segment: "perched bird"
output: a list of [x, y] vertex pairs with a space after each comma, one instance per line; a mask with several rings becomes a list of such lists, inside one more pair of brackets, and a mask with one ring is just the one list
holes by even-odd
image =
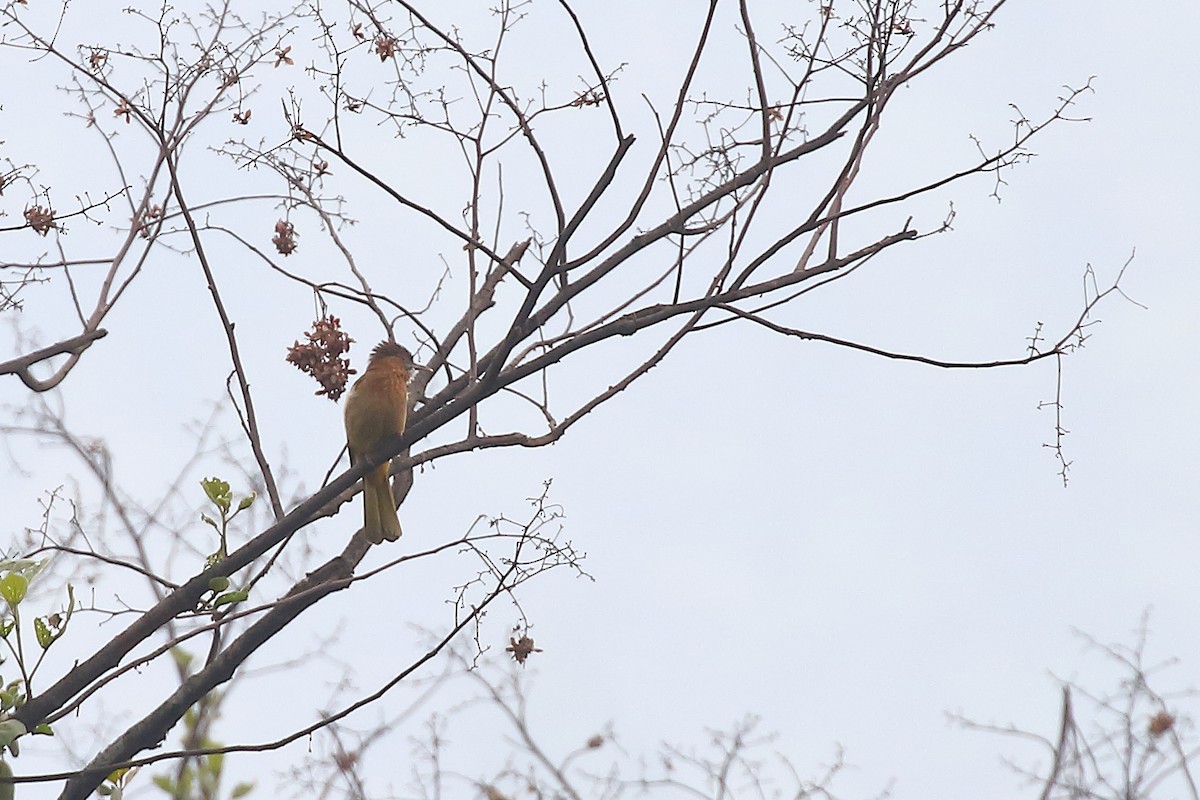
[[[371, 354], [368, 366], [349, 391], [344, 408], [344, 419], [350, 458], [352, 465], [387, 439], [403, 432], [406, 422], [408, 399], [408, 383], [413, 367], [413, 358], [407, 349], [393, 342], [385, 341], [376, 346]], [[397, 540], [402, 533], [388, 479], [389, 464], [385, 463], [363, 476], [364, 535], [372, 544]]]

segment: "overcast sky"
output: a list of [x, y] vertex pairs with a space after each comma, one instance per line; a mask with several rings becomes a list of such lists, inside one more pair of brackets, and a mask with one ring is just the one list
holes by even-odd
[[[867, 187], [901, 187], [973, 156], [972, 133], [997, 146], [1011, 136], [1012, 102], [1031, 119], [1052, 111], [1065, 86], [1093, 85], [1074, 110], [1091, 122], [1059, 125], [1033, 144], [1037, 158], [1007, 175], [999, 204], [986, 177], [959, 185], [918, 208], [920, 225], [936, 224], [951, 199], [958, 215], [952, 232], [891, 251], [852, 277], [777, 315], [777, 321], [904, 352], [969, 361], [1019, 357], [1038, 321], [1051, 336], [1068, 328], [1084, 302], [1086, 267], [1106, 287], [1136, 250], [1121, 287], [1145, 309], [1115, 296], [1100, 309], [1086, 348], [1064, 361], [1063, 396], [1070, 483], [1064, 490], [1051, 449], [1055, 364], [987, 371], [946, 371], [778, 337], [761, 328], [725, 326], [692, 337], [668, 360], [549, 449], [492, 451], [449, 460], [421, 474], [402, 512], [406, 536], [396, 548], [372, 551], [367, 565], [459, 535], [479, 515], [521, 517], [545, 480], [594, 582], [562, 573], [531, 583], [523, 600], [540, 652], [526, 669], [531, 717], [549, 752], [561, 755], [611, 724], [628, 753], [652, 755], [661, 742], [696, 746], [751, 713], [802, 775], [816, 774], [841, 746], [853, 768], [834, 785], [842, 798], [871, 796], [891, 784], [896, 799], [1033, 797], [1000, 761], [1005, 756], [1030, 764], [1036, 754], [1017, 742], [949, 725], [946, 712], [1055, 735], [1062, 675], [1102, 692], [1113, 690], [1114, 669], [1071, 631], [1128, 643], [1145, 609], [1151, 609], [1150, 660], [1176, 656], [1181, 663], [1162, 675], [1163, 691], [1193, 686], [1200, 654], [1195, 625], [1200, 427], [1196, 417], [1199, 278], [1194, 255], [1198, 62], [1193, 54], [1200, 7], [1180, 3], [1163, 12], [1115, 2], [1011, 2], [998, 14], [997, 28], [898, 96], [880, 135]], [[154, 498], [188, 455], [187, 423], [222, 398], [225, 362], [209, 307], [180, 308], [177, 298], [204, 290], [197, 271], [179, 259], [148, 275], [56, 398], [82, 433], [107, 439], [126, 485]], [[413, 621], [445, 626], [445, 598], [461, 567], [394, 573], [328, 600], [260, 654], [257, 667], [286, 661], [336, 630], [339, 642], [302, 670], [249, 680], [226, 712], [223, 741], [261, 741], [314, 719], [346, 663], [354, 667], [352, 698], [371, 690], [420, 651]], [[265, 331], [245, 345], [272, 457], [285, 457], [296, 490], [317, 488], [342, 440], [340, 413], [279, 358], [312, 318], [312, 299], [291, 287], [275, 295], [273, 276], [228, 264], [234, 316]], [[579, 4], [602, 65], [629, 64], [619, 83], [628, 97], [668, 98], [699, 24], [673, 3]], [[40, 162], [48, 183], [70, 169], [35, 144], [72, 103], [47, 87], [11, 85], [0, 94], [0, 156]], [[5, 436], [15, 466], [0, 492], [0, 517], [10, 531], [38, 525], [40, 492], [73, 482], [71, 460], [26, 438]], [[462, 257], [448, 243], [401, 240], [361, 186], [334, 171], [335, 191], [357, 196], [361, 246], [426, 254], [435, 265], [411, 280], [437, 281], [440, 261]], [[433, 699], [364, 765], [374, 796], [410, 796], [407, 736], [449, 699]], [[484, 778], [507, 748], [488, 728], [450, 722], [448, 758], [468, 778]], [[71, 332], [50, 291], [33, 293], [14, 325], [43, 345]], [[261, 781], [256, 797], [272, 797], [272, 776], [306, 757], [303, 743], [271, 756], [231, 758], [231, 769]], [[526, 68], [553, 69], [556, 39], [538, 32], [562, 24], [552, 3], [537, 2], [526, 25], [546, 56]], [[358, 503], [311, 531], [335, 553], [357, 522]], [[357, 368], [378, 332], [366, 316], [347, 311]], [[759, 35], [774, 42], [773, 13], [811, 14], [816, 4], [764, 3]], [[483, 628], [497, 657], [516, 613], [497, 608]], [[399, 693], [352, 721], [364, 726], [403, 709], [416, 696]], [[11, 377], [0, 386], [6, 410], [29, 404], [29, 391]], [[640, 108], [628, 123], [647, 149], [655, 140], [652, 118]], [[273, 99], [254, 112], [266, 140], [280, 134]], [[114, 694], [102, 726], [117, 730], [133, 720]], [[304, 235], [290, 267], [320, 253], [316, 230]], [[111, 24], [83, 6], [71, 8], [75, 23]], [[437, 182], [436, 162], [404, 179]], [[109, 607], [120, 587], [100, 587], [97, 602]], [[215, 457], [195, 468], [202, 474], [228, 469]], [[81, 480], [82, 500], [96, 503], [95, 487]], [[397, 159], [421, 161], [397, 139]], [[590, 754], [597, 773], [614, 753]], [[156, 374], [177, 392], [149, 390]], [[95, 635], [118, 631], [119, 617]]]

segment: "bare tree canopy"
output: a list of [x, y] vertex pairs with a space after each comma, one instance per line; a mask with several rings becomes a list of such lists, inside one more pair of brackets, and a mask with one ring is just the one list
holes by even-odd
[[[24, 650], [0, 727], [3, 745], [29, 732], [68, 729], [86, 708], [129, 691], [129, 678], [148, 668], [170, 670], [174, 685], [77, 754], [84, 767], [15, 778], [19, 782], [60, 782], [63, 799], [121, 790], [132, 766], [198, 764], [217, 753], [276, 749], [327, 730], [444, 660], [473, 661], [451, 645], [475, 637], [490, 606], [510, 603], [521, 618], [508, 650], [521, 663], [538, 651], [519, 600], [525, 583], [554, 570], [586, 576], [583, 554], [565, 537], [548, 486], [517, 519], [497, 515], [457, 534], [409, 529], [381, 567], [360, 567], [371, 546], [358, 529], [360, 479], [387, 464], [397, 505], [421, 493], [421, 471], [480, 451], [545, 447], [608, 405], [689, 341], [713, 341], [736, 329], [954, 371], [1062, 362], [1088, 339], [1097, 306], [1118, 296], [1123, 267], [1107, 282], [1086, 269], [1083, 296], [1065, 326], [1031, 325], [1026, 337], [968, 357], [852, 338], [804, 321], [818, 297], [953, 229], [953, 191], [968, 186], [998, 199], [1045, 132], [1085, 118], [1086, 79], [1027, 114], [1016, 108], [1005, 139], [978, 138], [953, 166], [892, 168], [906, 156], [886, 149], [885, 123], [930, 76], [950, 69], [995, 26], [1004, 0], [680, 4], [672, 30], [624, 30], [599, 9], [572, 2], [303, 2], [282, 11], [243, 1], [115, 8], [10, 0], [0, 5], [0, 69], [34, 90], [2, 98], [7, 118], [28, 120], [40, 135], [0, 140], [0, 311], [13, 334], [0, 374], [23, 387], [23, 407], [5, 410], [4, 432], [66, 447], [82, 490], [70, 526], [51, 523], [69, 493], [51, 495], [43, 530], [31, 532], [5, 567], [11, 579], [7, 636], [54, 648], [76, 613], [112, 621], [54, 672]], [[316, 603], [375, 578], [453, 562], [452, 595], [407, 618], [429, 641], [385, 683], [278, 736], [240, 729], [236, 745], [218, 746], [208, 733], [224, 684]], [[338, 402], [356, 374], [351, 361], [379, 341], [401, 343], [416, 358], [398, 433], [349, 463], [329, 451], [325, 476], [294, 474], [285, 453], [322, 439], [262, 397], [278, 383]], [[121, 420], [144, 435], [141, 457], [169, 476], [161, 493], [121, 482], [106, 442], [79, 434], [66, 417], [100, 375], [106, 392], [153, 394], [179, 411], [176, 419]], [[69, 588], [61, 612], [21, 621], [29, 582], [66, 587], [73, 574], [100, 588], [86, 601]], [[631, 80], [623, 46], [642, 36], [657, 42], [670, 68], [651, 81]], [[1069, 478], [1061, 395], [1050, 387], [1051, 447], [1062, 483]], [[167, 431], [194, 419], [194, 451], [160, 460]], [[181, 721], [188, 734], [181, 749], [161, 747]], [[193, 486], [219, 462], [227, 474]], [[194, 534], [199, 506], [208, 540]], [[181, 362], [196, 375], [172, 377]], [[322, 541], [308, 536], [325, 519]]]

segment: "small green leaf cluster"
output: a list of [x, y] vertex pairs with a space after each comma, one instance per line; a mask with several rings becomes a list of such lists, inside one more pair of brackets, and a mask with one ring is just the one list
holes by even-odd
[[233, 495], [229, 483], [218, 478], [209, 478], [201, 480], [201, 485], [210, 501], [216, 506], [224, 519], [228, 521], [239, 512], [250, 507], [256, 498], [256, 493], [252, 492], [241, 499], [231, 515], [230, 510], [233, 506]]
[[[38, 650], [27, 652], [25, 644], [30, 623], [22, 613], [31, 585], [48, 563], [48, 559], [0, 559], [0, 597], [6, 606], [0, 617], [0, 635], [7, 653], [0, 652], [0, 665], [12, 657], [19, 675], [7, 681], [0, 674], [0, 800], [8, 800], [14, 795], [15, 785], [3, 780], [12, 777], [12, 769], [4, 757], [6, 753], [19, 756], [19, 738], [30, 732], [23, 723], [12, 716], [26, 701], [32, 692], [32, 681], [50, 647], [65, 634], [76, 605], [73, 587], [67, 583], [67, 601], [64, 610], [46, 615], [33, 617], [31, 624]], [[43, 723], [34, 728], [33, 733], [52, 735], [51, 727]]]
[[[253, 491], [236, 502], [230, 484], [219, 478], [213, 477], [200, 480], [200, 485], [217, 512], [217, 519], [201, 512], [201, 519], [218, 533], [219, 539], [218, 549], [206, 558], [206, 568], [219, 563], [228, 556], [228, 534], [230, 524], [239, 513], [251, 507], [258, 495]], [[248, 591], [244, 589], [229, 590], [231, 585], [229, 578], [224, 576], [215, 576], [209, 583], [210, 592], [201, 601], [201, 608], [214, 610], [222, 606], [242, 602], [248, 598]]]
[[[216, 753], [201, 756], [195, 759], [194, 765], [189, 763], [172, 775], [158, 775], [153, 777], [152, 782], [173, 800], [190, 800], [194, 798], [220, 798], [220, 784], [222, 779], [224, 763], [224, 754]], [[255, 785], [251, 782], [239, 782], [230, 791], [228, 795], [229, 800], [238, 800], [253, 791]], [[201, 742], [201, 747], [206, 749], [220, 747], [219, 743], [204, 738]]]
[[97, 789], [97, 793], [113, 800], [121, 800], [125, 789], [139, 771], [138, 767], [127, 767], [115, 770], [109, 774]]
[[[221, 785], [225, 763], [225, 754], [217, 752], [189, 756], [169, 774], [153, 776], [152, 782], [173, 800], [216, 800], [222, 796]], [[182, 738], [187, 750], [212, 750], [221, 748], [221, 744], [208, 736], [206, 732], [218, 714], [225, 694], [214, 691], [184, 713]], [[191, 675], [194, 657], [183, 648], [174, 648], [172, 655], [184, 674]], [[230, 800], [237, 800], [252, 792], [254, 783], [240, 782], [232, 787], [227, 796]]]

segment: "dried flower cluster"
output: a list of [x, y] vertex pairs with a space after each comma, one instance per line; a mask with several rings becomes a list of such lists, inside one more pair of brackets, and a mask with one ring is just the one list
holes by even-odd
[[526, 635], [522, 635], [520, 639], [510, 638], [510, 646], [506, 648], [506, 652], [511, 653], [514, 660], [523, 666], [531, 653], [543, 652], [543, 649], [534, 647], [534, 640], [530, 637]]
[[271, 240], [280, 254], [287, 256], [294, 252], [297, 249], [296, 234], [293, 224], [285, 220], [278, 220], [274, 226], [275, 234]]
[[1169, 731], [1175, 724], [1176, 720], [1175, 716], [1165, 711], [1160, 711], [1151, 718], [1148, 724], [1148, 733], [1153, 737], [1158, 737]]
[[398, 40], [394, 37], [381, 33], [374, 38], [373, 49], [382, 62], [394, 57], [399, 45]]
[[149, 239], [151, 234], [151, 223], [161, 218], [163, 214], [163, 210], [160, 204], [154, 204], [143, 213], [135, 216], [131, 218], [131, 227], [144, 239]]
[[314, 378], [323, 387], [314, 394], [327, 396], [336, 402], [344, 392], [350, 376], [356, 373], [349, 366], [349, 360], [346, 355], [353, 340], [340, 329], [340, 319], [328, 315], [315, 321], [312, 330], [305, 333], [308, 342], [303, 344], [296, 342], [288, 350], [287, 361]]
[[46, 208], [40, 205], [37, 205], [24, 211], [24, 217], [28, 225], [36, 232], [44, 236], [52, 229], [58, 227], [54, 219], [54, 209]]

